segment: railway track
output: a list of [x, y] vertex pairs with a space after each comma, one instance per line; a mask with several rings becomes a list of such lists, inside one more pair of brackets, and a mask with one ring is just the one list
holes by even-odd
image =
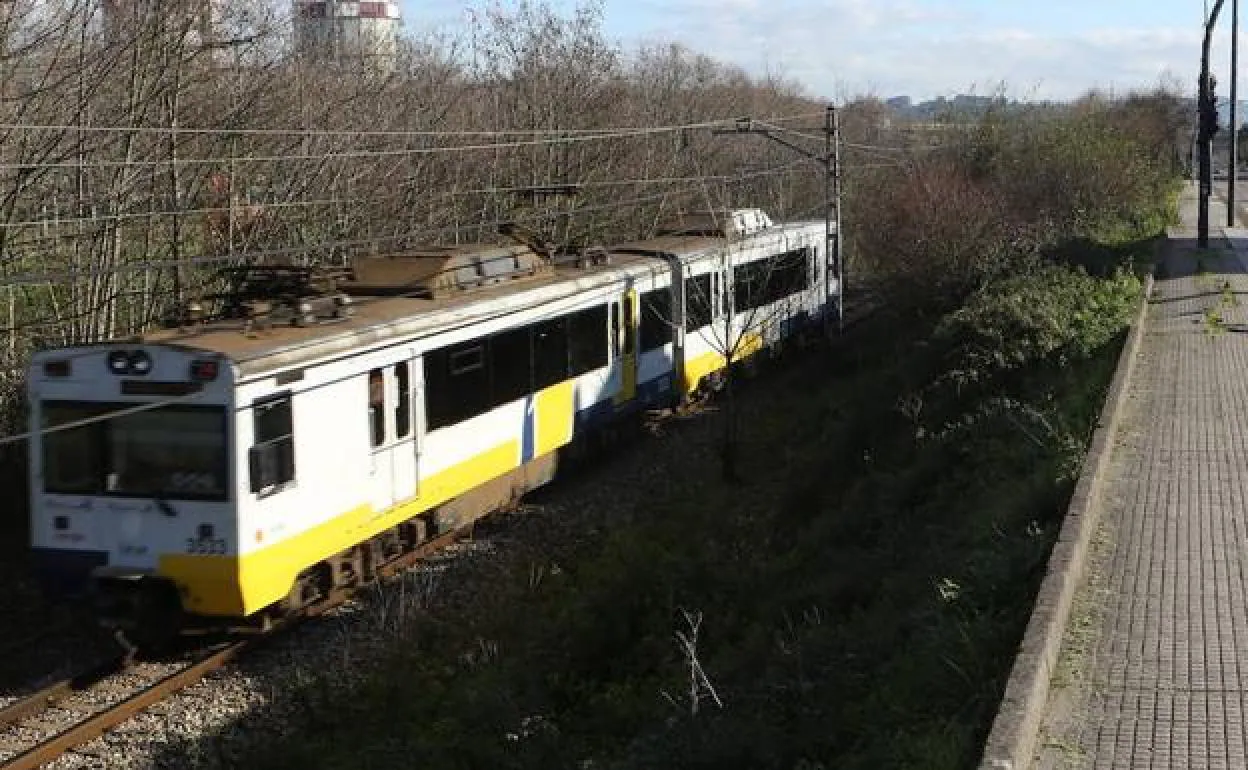
[[143, 712], [154, 704], [195, 683], [240, 655], [254, 640], [241, 640], [195, 654], [189, 661], [170, 664], [135, 663], [123, 656], [79, 677], [54, 683], [0, 711], [0, 750], [9, 756], [0, 760], [3, 770], [28, 770], [40, 767], [100, 736], [123, 721]]
[[28, 770], [41, 767], [107, 733], [111, 729], [195, 683], [245, 654], [251, 647], [271, 640], [274, 634], [307, 619], [323, 615], [349, 601], [360, 588], [393, 578], [470, 532], [471, 526], [440, 536], [376, 568], [376, 579], [352, 590], [339, 591], [314, 604], [269, 634], [221, 643], [192, 652], [186, 660], [170, 662], [136, 662], [127, 651], [102, 661], [72, 677], [58, 680], [0, 709], [0, 770]]

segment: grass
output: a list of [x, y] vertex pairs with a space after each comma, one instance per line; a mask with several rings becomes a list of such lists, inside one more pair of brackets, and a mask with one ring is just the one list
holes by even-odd
[[[1123, 338], [1122, 287], [1069, 271], [1046, 318], [1076, 325], [1082, 338], [1055, 335], [1011, 365], [979, 373], [976, 387], [931, 387], [954, 361], [962, 367], [969, 325], [993, 312], [967, 312], [954, 339], [928, 329], [867, 328], [856, 343], [780, 374], [742, 401], [748, 483], [730, 486], [719, 481], [714, 430], [678, 459], [653, 450], [655, 469], [647, 489], [614, 518], [569, 538], [546, 538], [499, 554], [488, 589], [439, 611], [419, 613], [366, 678], [350, 692], [334, 692], [313, 681], [290, 696], [303, 704], [306, 729], [248, 756], [248, 766], [391, 766], [415, 761], [431, 767], [584, 768], [719, 767], [784, 768], [972, 767], [993, 717]], [[1086, 324], [1089, 300], [1106, 323]]]
[[1112, 547], [1113, 535], [1109, 532], [1110, 524], [1102, 519], [1091, 541], [1086, 570], [1075, 598], [1064, 635], [1060, 654], [1052, 676], [1051, 685], [1054, 689], [1068, 688], [1083, 683], [1087, 672], [1087, 666], [1094, 647], [1100, 640], [1100, 632], [1107, 601], [1111, 598], [1106, 585], [1106, 576], [1103, 569]]

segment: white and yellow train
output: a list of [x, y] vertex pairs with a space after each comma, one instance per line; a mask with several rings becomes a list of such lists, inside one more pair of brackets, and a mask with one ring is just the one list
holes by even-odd
[[722, 369], [729, 350], [739, 359], [820, 324], [841, 296], [829, 269], [824, 222], [775, 225], [759, 210], [732, 211], [723, 230], [689, 229], [611, 248], [575, 262], [553, 261], [523, 246], [439, 249], [358, 261], [350, 282], [319, 298], [288, 297], [292, 321], [278, 323], [280, 305], [270, 301], [267, 325], [262, 306], [124, 341], [43, 351], [33, 358], [29, 379], [33, 557], [41, 581], [55, 593], [88, 589], [104, 622], [131, 629], [189, 622], [250, 623], [297, 609], [329, 591], [366, 580], [377, 563], [499, 507], [553, 478], [560, 457], [598, 430], [649, 408], [677, 403]]

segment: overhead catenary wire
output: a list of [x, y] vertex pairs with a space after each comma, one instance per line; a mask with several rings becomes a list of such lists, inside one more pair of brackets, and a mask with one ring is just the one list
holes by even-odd
[[[726, 126], [732, 119], [721, 119], [713, 121], [679, 126], [645, 127], [582, 135], [564, 135], [541, 138], [492, 143], [461, 144], [445, 146], [376, 150], [353, 150], [317, 154], [307, 153], [261, 156], [234, 156], [199, 158], [167, 158], [140, 160], [76, 160], [39, 163], [41, 169], [60, 168], [77, 170], [115, 168], [158, 168], [169, 166], [223, 165], [229, 163], [277, 163], [289, 161], [310, 161], [325, 162], [331, 160], [409, 157], [484, 150], [494, 150], [572, 144], [597, 141], [633, 139], [697, 129], [707, 129]], [[29, 164], [15, 163], [0, 164], [0, 171], [20, 171], [28, 168]], [[165, 129], [181, 134], [183, 129]], [[216, 130], [219, 135], [229, 130]]]
[[[157, 268], [224, 264], [235, 261], [306, 254], [310, 251], [322, 251], [395, 242], [459, 232], [496, 228], [501, 225], [516, 222], [523, 223], [540, 221], [569, 214], [580, 214], [626, 207], [662, 199], [672, 195], [671, 190], [665, 192], [631, 198], [626, 200], [580, 207], [569, 211], [549, 212], [471, 224], [449, 225], [443, 227], [415, 230], [401, 233], [332, 241], [322, 241], [313, 245], [289, 247], [252, 252], [242, 251], [231, 254], [192, 257], [180, 259], [148, 260], [106, 267], [94, 266], [86, 268], [38, 273], [22, 273], [0, 277], [0, 287], [37, 286], [86, 278], [137, 272]], [[761, 176], [764, 172], [756, 172], [752, 175], [731, 178], [726, 181], [745, 180]]]
[[[112, 292], [97, 305], [82, 309], [70, 315], [56, 315], [30, 319], [4, 327], [0, 327], [0, 333], [8, 334], [61, 325], [67, 322], [87, 317], [99, 311], [101, 307], [124, 296], [148, 298], [167, 297], [174, 294], [173, 288], [169, 288], [162, 291], [122, 290]], [[194, 290], [189, 292], [192, 296], [202, 292], [216, 281], [213, 277], [206, 277], [197, 282]], [[367, 297], [355, 300], [354, 305], [358, 307], [387, 298], [385, 297]], [[522, 221], [535, 221], [560, 216], [552, 213], [533, 217]], [[147, 268], [145, 264], [134, 265], [136, 270]], [[12, 289], [17, 287], [0, 284], [0, 288]], [[625, 202], [619, 206], [630, 205], [634, 202]], [[108, 273], [101, 273], [93, 277], [100, 277]], [[657, 199], [665, 196], [652, 196]], [[184, 287], [183, 294], [189, 291]], [[45, 283], [33, 285], [50, 285]], [[518, 220], [507, 220], [512, 223]], [[606, 206], [602, 208], [613, 208]]]
[[[77, 225], [88, 225], [111, 221], [140, 220], [202, 214], [229, 213], [247, 207], [257, 207], [267, 209], [307, 208], [337, 206], [347, 206], [400, 198], [407, 193], [400, 190], [383, 195], [301, 201], [291, 200], [270, 202], [241, 202], [231, 205], [156, 211], [140, 211], [98, 215], [89, 217], [74, 217], [0, 222], [0, 229], [38, 228]], [[526, 191], [534, 188], [567, 185], [585, 189], [711, 181], [734, 181], [784, 173], [801, 162], [795, 162], [755, 172], [699, 176], [642, 178], [580, 182], [551, 181], [534, 185], [503, 187], [485, 187], [472, 189], [443, 191], [422, 198], [423, 201], [480, 195], [500, 195]], [[59, 237], [75, 237], [62, 233]]]
[[[627, 132], [667, 133], [721, 126], [732, 122], [737, 118], [720, 118], [689, 123], [653, 126], [617, 126], [594, 128], [505, 129], [487, 130], [447, 130], [393, 129], [389, 130], [298, 128], [274, 129], [256, 129], [223, 127], [107, 126], [93, 125], [0, 123], [0, 131], [38, 131], [133, 134], [218, 135], [310, 137], [324, 136], [406, 138], [433, 138], [531, 136], [564, 137], [573, 136], [607, 137]], [[811, 112], [765, 118], [770, 122], [790, 122], [820, 116], [823, 112]]]

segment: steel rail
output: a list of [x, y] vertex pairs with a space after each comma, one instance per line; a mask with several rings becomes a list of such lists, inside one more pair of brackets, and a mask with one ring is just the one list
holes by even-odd
[[[351, 588], [338, 590], [304, 609], [290, 619], [275, 626], [270, 633], [233, 642], [178, 671], [162, 678], [121, 701], [91, 715], [8, 760], [0, 761], [0, 770], [33, 770], [102, 735], [115, 726], [145, 711], [153, 705], [194, 684], [235, 659], [250, 647], [270, 640], [277, 631], [289, 628], [301, 621], [323, 615], [352, 599], [360, 589], [395, 576], [465, 536], [474, 525], [469, 524], [434, 538], [378, 566], [373, 580]], [[0, 729], [15, 725], [30, 717], [48, 709], [110, 676], [127, 670], [132, 662], [129, 654], [123, 654], [80, 675], [51, 684], [0, 711]]]
[[0, 710], [0, 729], [14, 725], [41, 711], [46, 710], [68, 697], [85, 690], [112, 675], [123, 672], [130, 664], [129, 654], [124, 653], [98, 664], [80, 674], [47, 685]]
[[100, 736], [116, 725], [144, 711], [152, 705], [201, 680], [210, 672], [224, 666], [252, 644], [252, 640], [243, 640], [231, 643], [222, 649], [208, 655], [181, 670], [163, 678], [118, 703], [92, 715], [0, 765], [3, 770], [32, 770], [52, 761], [68, 751]]

